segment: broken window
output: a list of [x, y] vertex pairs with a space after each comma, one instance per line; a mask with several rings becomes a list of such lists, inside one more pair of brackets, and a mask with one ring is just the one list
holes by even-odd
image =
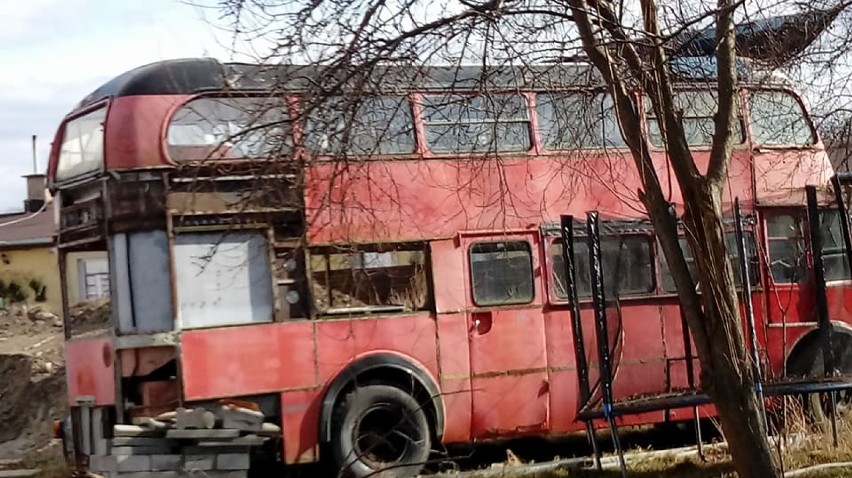
[[474, 303], [479, 306], [521, 304], [532, 302], [534, 295], [532, 254], [530, 244], [526, 241], [508, 241], [502, 242], [475, 243], [470, 248], [470, 270], [473, 292]]
[[[646, 294], [653, 291], [655, 286], [653, 262], [649, 237], [644, 235], [614, 236], [601, 238], [601, 246], [604, 286], [606, 297], [611, 298], [629, 295]], [[589, 250], [585, 238], [575, 240], [575, 274], [578, 298], [591, 297], [591, 274], [589, 258]], [[562, 255], [563, 244], [561, 240], [552, 243], [550, 249], [553, 265], [553, 277], [556, 296], [560, 299], [569, 299], [565, 276], [565, 266]]]
[[310, 270], [315, 309], [321, 314], [399, 312], [423, 310], [428, 306], [428, 288], [425, 245], [396, 246], [390, 250], [383, 249], [346, 251], [332, 250], [315, 250], [310, 253]]
[[510, 152], [528, 151], [531, 147], [530, 122], [525, 98], [518, 94], [492, 94], [479, 96], [457, 95], [425, 95], [422, 100], [423, 106], [423, 120], [427, 144], [431, 151], [439, 153]]

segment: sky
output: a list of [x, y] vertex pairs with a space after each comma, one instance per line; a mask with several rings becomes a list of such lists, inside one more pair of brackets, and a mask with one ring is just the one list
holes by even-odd
[[38, 169], [45, 172], [50, 144], [63, 117], [85, 96], [106, 81], [132, 68], [156, 61], [177, 58], [208, 56], [226, 60], [230, 59], [228, 34], [222, 27], [220, 11], [191, 4], [188, 0], [39, 0], [14, 1], [6, 0], [0, 13], [0, 92], [0, 212], [21, 211], [26, 192], [24, 175], [33, 172], [32, 135], [38, 136]]

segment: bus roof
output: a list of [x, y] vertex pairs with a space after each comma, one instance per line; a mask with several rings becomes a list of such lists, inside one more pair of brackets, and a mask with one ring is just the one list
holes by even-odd
[[[331, 80], [346, 82], [358, 77], [356, 68], [331, 68], [314, 65], [223, 63], [211, 58], [191, 58], [161, 61], [142, 66], [126, 72], [107, 82], [87, 96], [78, 105], [78, 109], [106, 98], [139, 95], [183, 95], [222, 90], [251, 91], [296, 91], [310, 89], [322, 75]], [[505, 65], [488, 69], [478, 66], [425, 66], [383, 65], [373, 69], [369, 78], [360, 87], [360, 91], [461, 90], [494, 89], [553, 89], [577, 87], [594, 87], [604, 84], [592, 66], [583, 62], [538, 65]], [[715, 57], [677, 57], [671, 60], [672, 71], [680, 82], [713, 82], [716, 72]], [[760, 81], [787, 84], [791, 82], [776, 73], [761, 70], [747, 59], [739, 58], [737, 66], [741, 82], [752, 83]]]

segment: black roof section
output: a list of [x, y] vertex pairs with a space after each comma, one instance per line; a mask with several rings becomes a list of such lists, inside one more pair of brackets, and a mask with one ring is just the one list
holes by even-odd
[[[217, 91], [277, 91], [307, 91], [336, 94], [342, 91], [379, 92], [389, 93], [411, 91], [448, 90], [469, 91], [473, 90], [556, 89], [603, 86], [603, 82], [593, 67], [587, 63], [581, 62], [546, 64], [530, 66], [506, 65], [484, 69], [480, 66], [423, 66], [383, 65], [375, 67], [366, 75], [357, 65], [331, 67], [311, 65], [273, 65], [234, 63], [223, 63], [211, 58], [167, 60], [142, 66], [124, 73], [107, 82], [83, 99], [77, 107], [84, 107], [105, 98], [138, 95], [161, 95], [194, 94]], [[682, 81], [694, 82], [698, 81], [713, 82], [716, 72], [715, 57], [676, 57], [671, 60], [672, 72]], [[739, 58], [737, 68], [742, 80], [747, 81], [767, 77], [767, 73], [757, 68], [747, 59]], [[779, 81], [777, 75], [772, 81]]]

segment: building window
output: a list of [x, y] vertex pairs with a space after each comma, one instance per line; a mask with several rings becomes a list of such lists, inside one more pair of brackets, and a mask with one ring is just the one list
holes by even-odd
[[[601, 238], [601, 246], [604, 288], [606, 297], [611, 298], [629, 295], [643, 295], [654, 291], [655, 286], [653, 261], [649, 236], [639, 235]], [[575, 256], [575, 273], [578, 298], [591, 298], [591, 275], [588, 246], [584, 238], [574, 242]], [[565, 266], [562, 255], [563, 244], [561, 240], [551, 244], [550, 250], [553, 266], [552, 276], [557, 298], [565, 300], [569, 298], [565, 275]]]
[[534, 297], [534, 287], [532, 255], [530, 244], [525, 241], [505, 241], [473, 244], [470, 249], [470, 265], [474, 304], [481, 306], [487, 306], [531, 303]]
[[530, 123], [525, 97], [517, 94], [491, 94], [478, 96], [466, 95], [427, 95], [423, 97], [423, 119], [427, 143], [431, 151], [438, 153], [455, 153], [518, 152], [527, 151], [531, 148]]
[[78, 259], [79, 283], [79, 294], [78, 296], [80, 301], [93, 301], [109, 297], [110, 291], [109, 263], [107, 259]]
[[420, 244], [396, 245], [392, 250], [383, 250], [377, 245], [374, 250], [339, 251], [333, 250], [317, 250], [310, 253], [310, 270], [315, 309], [322, 315], [365, 313], [383, 313], [417, 311], [426, 309], [428, 305], [428, 288], [425, 246]]

